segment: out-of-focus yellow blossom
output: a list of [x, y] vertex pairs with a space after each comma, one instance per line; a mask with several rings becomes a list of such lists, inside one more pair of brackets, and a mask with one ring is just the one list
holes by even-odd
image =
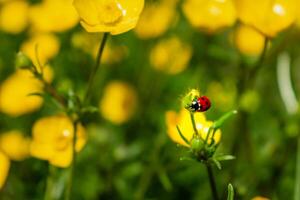
[[158, 70], [163, 71], [170, 74], [176, 74], [181, 72], [186, 69], [190, 60], [192, 54], [192, 50], [190, 46], [186, 44], [179, 40], [179, 38], [175, 37], [171, 37], [160, 42], [153, 48], [150, 54], [150, 61], [153, 67]]
[[21, 47], [21, 51], [29, 57], [33, 62], [35, 66], [39, 66], [36, 57], [36, 49], [37, 47], [38, 58], [42, 65], [46, 64], [47, 61], [55, 56], [56, 56], [59, 51], [60, 47], [60, 43], [58, 39], [55, 35], [51, 34], [38, 34], [33, 36], [23, 43]]
[[143, 8], [144, 4], [144, 0], [74, 0], [74, 5], [78, 12], [81, 19], [81, 25], [89, 32], [109, 32], [114, 35], [123, 33], [133, 29], [136, 25]]
[[174, 18], [176, 13], [176, 6], [177, 0], [162, 0], [162, 2], [156, 3], [152, 3], [146, 6], [142, 13], [140, 17], [140, 19], [135, 29], [135, 31], [138, 37], [144, 39], [154, 38], [159, 36], [165, 33], [173, 21]]
[[235, 44], [240, 51], [242, 53], [248, 55], [260, 55], [263, 50], [265, 41], [265, 37], [259, 32], [253, 28], [249, 26], [245, 25], [240, 25], [236, 30], [236, 32], [234, 36], [234, 40]]
[[8, 175], [9, 170], [10, 166], [10, 161], [8, 157], [2, 152], [0, 150], [0, 189], [2, 188], [5, 182]]
[[[34, 124], [32, 132], [33, 137], [32, 141], [30, 145], [30, 154], [34, 157], [44, 160], [48, 160], [50, 164], [59, 167], [67, 167], [71, 164], [73, 157], [72, 158], [74, 130], [72, 121], [68, 117], [64, 115], [56, 115], [54, 116], [46, 117], [39, 120]], [[77, 126], [77, 141], [75, 147], [77, 152], [81, 151], [85, 144], [87, 139], [84, 127], [80, 123]]]
[[27, 27], [28, 23], [28, 10], [29, 6], [27, 2], [26, 1], [14, 0], [16, 1], [11, 1], [4, 4], [2, 8], [0, 8], [0, 29], [1, 29], [6, 32], [14, 34], [17, 34], [23, 31]]
[[251, 26], [255, 27], [258, 31], [262, 33], [268, 37], [274, 37], [279, 32], [288, 27], [295, 21], [296, 13], [296, 8], [297, 8], [295, 0], [262, 0], [258, 1], [252, 0], [235, 0], [239, 19], [244, 23]]
[[254, 200], [271, 200], [269, 198], [261, 197], [262, 196], [258, 196], [251, 199]]
[[79, 17], [75, 9], [72, 4], [72, 0], [45, 0], [40, 3], [35, 5], [30, 8], [30, 20], [32, 24], [34, 31], [47, 32], [62, 32], [72, 28], [79, 22]]
[[135, 91], [131, 86], [124, 82], [118, 81], [114, 81], [110, 83], [109, 83], [104, 90], [104, 94], [101, 100], [100, 101], [99, 106], [102, 116], [106, 119], [116, 124], [121, 124], [127, 121], [131, 118], [134, 113], [135, 109], [137, 105], [137, 95]]
[[20, 161], [23, 160], [29, 156], [29, 148], [30, 140], [24, 136], [21, 132], [17, 131], [11, 131], [0, 135], [0, 149], [12, 160]]
[[[98, 34], [93, 34], [85, 32], [77, 32], [79, 33], [75, 33], [72, 37], [72, 43], [74, 47], [81, 49], [85, 52], [92, 55], [95, 59], [96, 59], [98, 51], [99, 45], [98, 43], [101, 38], [98, 37]], [[118, 63], [124, 59], [124, 57], [126, 57], [128, 53], [128, 49], [124, 46], [117, 46], [113, 45], [108, 41], [106, 45], [105, 46], [101, 60], [101, 63], [106, 64], [113, 64]]]
[[[40, 81], [33, 77], [32, 73], [26, 70], [19, 69], [13, 74], [4, 81], [0, 87], [0, 111], [8, 115], [16, 117], [24, 114], [32, 112], [40, 108], [43, 101], [42, 97], [34, 95], [28, 95], [33, 93], [42, 92], [42, 84]], [[46, 80], [50, 82], [52, 79], [52, 72], [48, 66], [44, 70], [44, 76]]]
[[210, 1], [204, 0], [185, 0], [183, 7], [183, 11], [188, 20], [191, 24], [191, 25], [195, 27], [203, 30], [209, 33], [214, 32], [220, 29], [231, 26], [235, 23], [236, 19], [237, 18], [233, 0], [208, 0]]
[[232, 108], [234, 108], [233, 107], [235, 100], [236, 93], [236, 89], [233, 84], [231, 87], [227, 87], [218, 82], [213, 82], [208, 86], [207, 91], [207, 96], [208, 96], [213, 100], [213, 104], [215, 108], [223, 112], [225, 112]]
[[[181, 137], [178, 132], [176, 127], [177, 125], [180, 129], [184, 137], [189, 141], [191, 141], [193, 137], [194, 133], [194, 131], [190, 115], [190, 112], [185, 109], [182, 109], [178, 114], [174, 111], [170, 111], [166, 112], [166, 118], [167, 132], [170, 138], [176, 143], [186, 146], [188, 146]], [[206, 139], [207, 134], [209, 127], [214, 123], [211, 121], [207, 121], [205, 116], [203, 113], [197, 112], [194, 115], [196, 126], [197, 129], [200, 135], [203, 139]], [[214, 139], [215, 143], [219, 143], [221, 138], [221, 131], [217, 130], [214, 136]], [[210, 143], [212, 138], [210, 138], [212, 137], [208, 138], [208, 143]]]

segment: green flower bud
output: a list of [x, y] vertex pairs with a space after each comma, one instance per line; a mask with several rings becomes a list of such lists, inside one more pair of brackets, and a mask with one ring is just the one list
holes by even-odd
[[16, 68], [27, 69], [31, 68], [32, 66], [33, 68], [33, 64], [30, 58], [22, 52], [18, 52], [16, 56], [15, 64]]
[[196, 98], [200, 96], [200, 92], [198, 90], [194, 89], [190, 90], [182, 99], [182, 107], [183, 107], [189, 110], [190, 111], [192, 111], [188, 108], [191, 106], [192, 101]]
[[202, 140], [198, 137], [196, 137], [192, 139], [191, 143], [191, 147], [193, 151], [197, 152], [201, 151], [204, 146], [204, 144], [203, 140]]

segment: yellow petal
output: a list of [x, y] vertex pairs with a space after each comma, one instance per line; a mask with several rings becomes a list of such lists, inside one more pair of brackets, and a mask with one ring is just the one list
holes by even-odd
[[3, 133], [0, 138], [0, 147], [5, 154], [11, 159], [14, 160], [19, 161], [23, 160], [28, 157], [29, 153], [29, 147], [30, 141], [29, 139], [24, 137], [24, 136], [21, 132], [17, 131], [12, 131], [4, 133]]
[[0, 151], [0, 189], [2, 188], [5, 182], [8, 175], [10, 166], [10, 162], [8, 158], [5, 154]]

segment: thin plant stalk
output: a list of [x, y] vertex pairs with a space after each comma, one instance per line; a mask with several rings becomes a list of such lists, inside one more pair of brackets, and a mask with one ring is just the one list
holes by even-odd
[[194, 130], [196, 135], [199, 136], [198, 130], [197, 129], [195, 120], [194, 115], [195, 114], [191, 112], [190, 115], [193, 127]]
[[106, 42], [109, 35], [110, 34], [106, 32], [103, 36], [98, 51], [96, 61], [96, 63], [90, 74], [90, 75], [86, 92], [84, 98], [84, 104], [88, 103], [90, 96], [93, 85], [95, 80], [96, 74], [99, 69], [101, 61], [101, 60], [103, 53]]
[[210, 164], [206, 164], [206, 166], [208, 174], [210, 185], [211, 190], [213, 198], [213, 200], [219, 200], [218, 194], [216, 186], [216, 183], [214, 177], [212, 168]]
[[53, 166], [49, 164], [48, 165], [48, 174], [46, 184], [46, 190], [44, 196], [44, 200], [51, 200], [52, 198], [52, 194], [54, 183], [53, 181], [54, 171], [55, 170]]
[[294, 196], [294, 200], [299, 200], [300, 198], [300, 135], [298, 135], [297, 153], [296, 164], [296, 174], [295, 187]]
[[77, 134], [76, 135], [77, 131], [78, 120], [75, 120], [73, 123], [73, 133], [72, 150], [72, 162], [69, 170], [69, 176], [68, 180], [67, 187], [65, 195], [65, 200], [70, 200], [71, 198], [72, 191], [73, 179], [74, 174], [75, 170], [76, 162], [76, 150]]

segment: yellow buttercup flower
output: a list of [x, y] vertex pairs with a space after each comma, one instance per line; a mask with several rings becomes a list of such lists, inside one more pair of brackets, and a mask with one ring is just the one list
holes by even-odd
[[272, 37], [276, 36], [276, 34], [290, 26], [295, 20], [296, 14], [296, 4], [295, 0], [262, 0], [258, 1], [254, 0], [235, 0], [239, 19], [244, 23], [251, 26], [255, 27], [259, 31], [268, 37]]
[[192, 51], [191, 47], [187, 44], [186, 44], [181, 41], [177, 37], [173, 37], [161, 41], [153, 48], [150, 54], [150, 62], [155, 69], [161, 71], [163, 71], [170, 74], [177, 74], [185, 70], [188, 65], [189, 62], [192, 55]]
[[24, 31], [28, 24], [28, 10], [29, 6], [27, 2], [26, 1], [14, 0], [16, 1], [11, 1], [4, 4], [4, 5], [0, 10], [0, 29], [1, 29], [6, 32], [14, 34], [17, 34], [23, 31]]
[[23, 160], [29, 156], [29, 148], [30, 140], [24, 136], [21, 132], [17, 131], [11, 131], [0, 135], [0, 149], [12, 160], [20, 161]]
[[2, 188], [7, 178], [9, 171], [10, 165], [10, 161], [8, 157], [2, 152], [0, 150], [0, 189]]
[[193, 26], [197, 28], [202, 29], [209, 33], [214, 32], [220, 29], [231, 26], [235, 23], [236, 19], [236, 12], [233, 0], [208, 0], [210, 1], [204, 0], [185, 0], [183, 7], [183, 11], [188, 20], [191, 24]]
[[60, 47], [60, 43], [58, 39], [55, 35], [51, 34], [38, 34], [33, 36], [23, 43], [21, 47], [21, 51], [29, 57], [33, 62], [35, 66], [39, 66], [36, 57], [36, 47], [37, 49], [38, 57], [42, 65], [45, 65], [47, 61], [57, 55], [59, 51]]
[[234, 42], [237, 47], [240, 51], [242, 53], [248, 55], [260, 55], [264, 48], [265, 38], [262, 34], [253, 28], [249, 26], [245, 25], [242, 25], [238, 27], [234, 36]]
[[77, 25], [79, 21], [79, 17], [75, 9], [72, 5], [72, 0], [45, 0], [40, 3], [35, 5], [30, 8], [30, 20], [34, 31], [49, 32], [62, 32], [70, 29]]
[[[0, 87], [0, 111], [8, 115], [15, 117], [28, 113], [35, 111], [41, 107], [43, 101], [42, 97], [34, 95], [29, 95], [36, 92], [41, 93], [43, 87], [42, 83], [33, 76], [31, 72], [24, 70], [19, 69], [13, 74], [4, 81]], [[52, 79], [52, 71], [47, 66], [44, 70], [44, 76], [46, 80], [51, 81]]]
[[104, 90], [104, 94], [99, 104], [100, 111], [103, 117], [108, 120], [116, 124], [121, 124], [127, 121], [131, 118], [134, 113], [137, 103], [137, 95], [135, 91], [131, 86], [124, 82], [118, 81], [114, 81], [110, 83], [109, 83]]
[[135, 32], [139, 38], [145, 39], [154, 38], [159, 36], [165, 33], [173, 21], [174, 18], [176, 13], [176, 5], [177, 1], [175, 0], [162, 0], [162, 2], [156, 3], [152, 3], [146, 6], [141, 15], [138, 23], [135, 29]]
[[[190, 116], [190, 112], [185, 109], [182, 109], [178, 114], [174, 111], [170, 111], [166, 112], [166, 117], [167, 133], [170, 138], [176, 143], [180, 144], [181, 145], [188, 146], [181, 137], [178, 132], [176, 127], [177, 125], [180, 129], [184, 137], [189, 141], [191, 141], [194, 135], [194, 131], [192, 123]], [[194, 115], [195, 119], [196, 127], [201, 137], [201, 138], [206, 139], [209, 127], [214, 123], [211, 121], [207, 121], [205, 116], [203, 113], [197, 112]], [[214, 138], [215, 143], [219, 143], [221, 138], [221, 131], [217, 130], [215, 134], [213, 140]], [[210, 138], [212, 137], [208, 138], [208, 143], [210, 143], [212, 138]]]
[[[30, 147], [30, 154], [34, 157], [44, 160], [48, 160], [50, 164], [59, 167], [68, 167], [71, 163], [73, 158], [72, 153], [74, 130], [72, 122], [67, 116], [63, 115], [54, 115], [56, 116], [45, 117], [37, 121], [34, 125], [32, 131], [33, 138]], [[77, 152], [81, 151], [85, 144], [87, 139], [84, 127], [80, 124], [78, 124], [77, 129], [77, 141], [75, 147]]]
[[143, 8], [144, 4], [144, 0], [74, 0], [74, 5], [79, 14], [81, 21], [81, 25], [89, 32], [109, 32], [114, 35], [126, 32], [134, 28], [136, 25]]

